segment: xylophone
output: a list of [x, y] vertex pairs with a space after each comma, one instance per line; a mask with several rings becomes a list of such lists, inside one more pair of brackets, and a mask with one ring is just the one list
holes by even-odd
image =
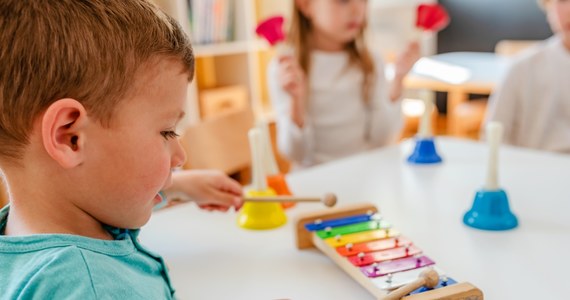
[[378, 299], [433, 300], [437, 299], [444, 300], [483, 300], [483, 294], [479, 289], [467, 282], [459, 283], [447, 276], [436, 266], [434, 261], [423, 253], [411, 240], [403, 236], [378, 214], [377, 208], [371, 204], [355, 204], [339, 208], [334, 208], [319, 212], [309, 213], [298, 217], [296, 221], [296, 241], [298, 249], [317, 248], [325, 254], [343, 270]]

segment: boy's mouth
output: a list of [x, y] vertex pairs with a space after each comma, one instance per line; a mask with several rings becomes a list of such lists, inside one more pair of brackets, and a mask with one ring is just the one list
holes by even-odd
[[157, 193], [153, 199], [153, 204], [155, 204], [155, 205], [162, 202], [163, 200], [163, 196], [160, 195], [162, 194]]
[[153, 199], [153, 210], [158, 210], [166, 206], [167, 206], [168, 202], [166, 196], [162, 192], [158, 192]]

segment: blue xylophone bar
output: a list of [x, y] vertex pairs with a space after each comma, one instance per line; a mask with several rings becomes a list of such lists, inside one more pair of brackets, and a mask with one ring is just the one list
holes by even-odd
[[315, 231], [322, 230], [328, 227], [332, 228], [347, 225], [370, 221], [374, 218], [374, 214], [361, 214], [363, 215], [358, 215], [342, 218], [330, 220], [327, 220], [320, 222], [305, 224], [305, 228], [309, 231]]
[[454, 279], [447, 277], [440, 276], [440, 280], [438, 284], [438, 285], [433, 288], [429, 288], [423, 287], [419, 288], [414, 291], [409, 294], [411, 295], [416, 294], [424, 292], [431, 290], [440, 288], [452, 285], [457, 283]]

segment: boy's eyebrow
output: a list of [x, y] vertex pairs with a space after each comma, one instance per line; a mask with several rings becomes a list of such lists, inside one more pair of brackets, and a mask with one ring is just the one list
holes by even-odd
[[185, 111], [181, 111], [177, 112], [172, 111], [162, 116], [168, 119], [176, 119], [176, 121], [178, 121], [182, 119], [186, 114]]

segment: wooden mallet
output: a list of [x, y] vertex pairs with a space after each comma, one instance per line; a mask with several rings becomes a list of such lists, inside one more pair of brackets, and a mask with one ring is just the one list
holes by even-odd
[[337, 201], [336, 195], [331, 193], [327, 193], [322, 197], [309, 197], [287, 196], [274, 196], [244, 197], [243, 200], [250, 202], [322, 202], [325, 206], [330, 207], [334, 206]]
[[387, 296], [382, 299], [385, 300], [399, 300], [413, 291], [423, 286], [427, 288], [433, 288], [438, 285], [439, 281], [439, 275], [432, 267], [421, 272], [418, 279], [391, 292]]

